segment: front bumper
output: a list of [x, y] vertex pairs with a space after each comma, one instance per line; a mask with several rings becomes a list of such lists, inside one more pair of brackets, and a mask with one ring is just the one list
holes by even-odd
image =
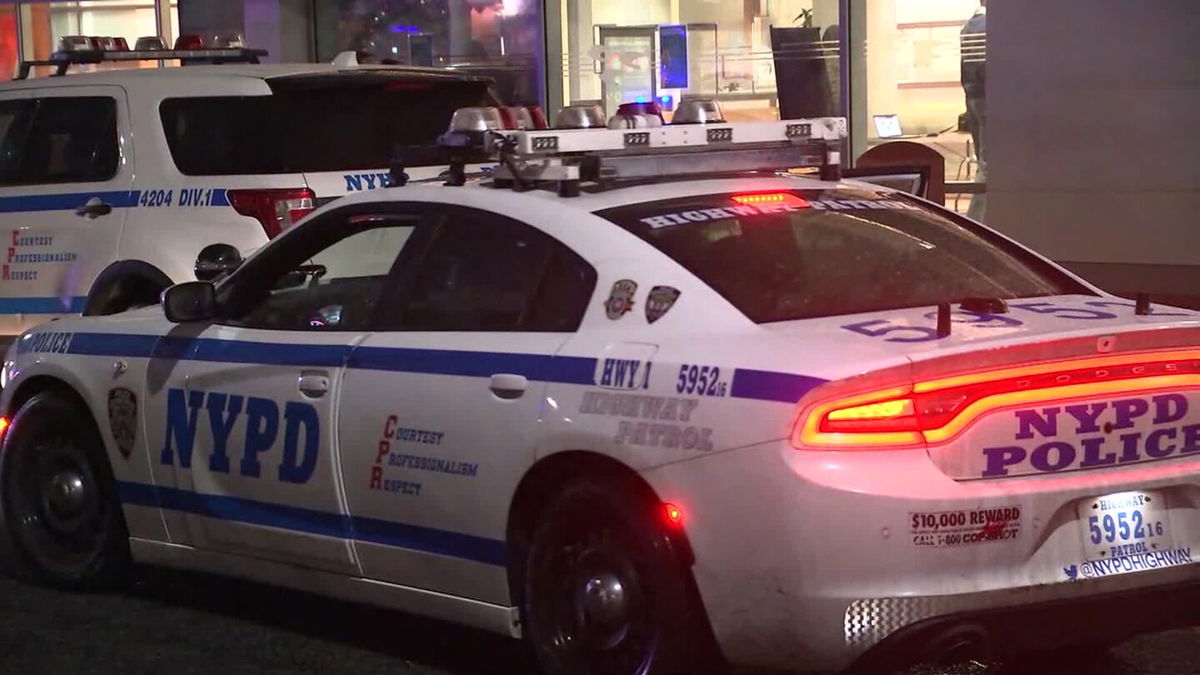
[[[693, 571], [714, 632], [726, 658], [733, 664], [758, 667], [843, 669], [860, 660], [903, 651], [919, 657], [941, 631], [968, 624], [971, 616], [1025, 616], [1031, 626], [1042, 620], [1040, 608], [1061, 603], [1079, 607], [1109, 597], [1190, 588], [1200, 581], [1200, 553], [1200, 463], [1188, 460], [1068, 475], [967, 482], [955, 481], [937, 469], [923, 450], [817, 452], [796, 450], [782, 440], [652, 469], [644, 474], [661, 498], [683, 507], [687, 534], [697, 559]], [[1088, 574], [1076, 507], [1080, 501], [1127, 490], [1153, 490], [1166, 496], [1175, 545], [1188, 556], [1127, 573]], [[912, 523], [914, 513], [1015, 509], [1021, 513], [1009, 535], [960, 545], [918, 544]], [[1097, 642], [1113, 631], [1123, 634], [1143, 630], [1141, 616], [1113, 614], [1091, 633]]]

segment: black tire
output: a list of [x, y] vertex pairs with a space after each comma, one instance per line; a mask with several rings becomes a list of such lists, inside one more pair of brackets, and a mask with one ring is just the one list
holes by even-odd
[[59, 587], [84, 590], [108, 589], [124, 581], [131, 565], [127, 530], [103, 443], [90, 413], [70, 396], [60, 391], [38, 393], [20, 407], [4, 440], [0, 468], [0, 533], [7, 565], [20, 578]]
[[712, 662], [703, 667], [694, 662], [698, 655], [713, 653], [701, 647], [711, 639], [708, 630], [698, 630], [690, 571], [680, 561], [658, 519], [657, 503], [608, 481], [581, 481], [563, 489], [548, 503], [535, 528], [525, 564], [522, 600], [523, 631], [546, 675], [657, 675], [691, 672], [717, 673], [722, 669]]

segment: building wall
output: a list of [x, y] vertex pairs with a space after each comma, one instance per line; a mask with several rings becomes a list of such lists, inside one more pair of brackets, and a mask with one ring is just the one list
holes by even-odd
[[1124, 0], [996, 0], [989, 4], [987, 82], [989, 166], [987, 222], [1063, 262], [1112, 291], [1200, 296], [1200, 64], [1200, 12], [1196, 0], [1155, 0], [1141, 3]]

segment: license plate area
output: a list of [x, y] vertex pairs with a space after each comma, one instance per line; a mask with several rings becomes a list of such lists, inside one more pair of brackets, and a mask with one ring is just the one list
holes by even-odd
[[1101, 496], [1080, 502], [1077, 509], [1085, 560], [1110, 560], [1174, 549], [1174, 539], [1165, 498], [1162, 493], [1153, 491], [1130, 491]]

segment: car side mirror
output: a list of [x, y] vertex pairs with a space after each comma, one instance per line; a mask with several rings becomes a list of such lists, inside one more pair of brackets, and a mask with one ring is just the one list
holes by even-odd
[[243, 259], [239, 251], [232, 245], [221, 243], [216, 243], [204, 247], [199, 254], [194, 265], [194, 274], [198, 281], [214, 282], [232, 273], [242, 264]]
[[162, 303], [164, 314], [168, 321], [175, 323], [181, 323], [201, 321], [212, 319], [215, 313], [215, 286], [209, 281], [195, 281], [175, 284], [164, 291], [162, 295]]

